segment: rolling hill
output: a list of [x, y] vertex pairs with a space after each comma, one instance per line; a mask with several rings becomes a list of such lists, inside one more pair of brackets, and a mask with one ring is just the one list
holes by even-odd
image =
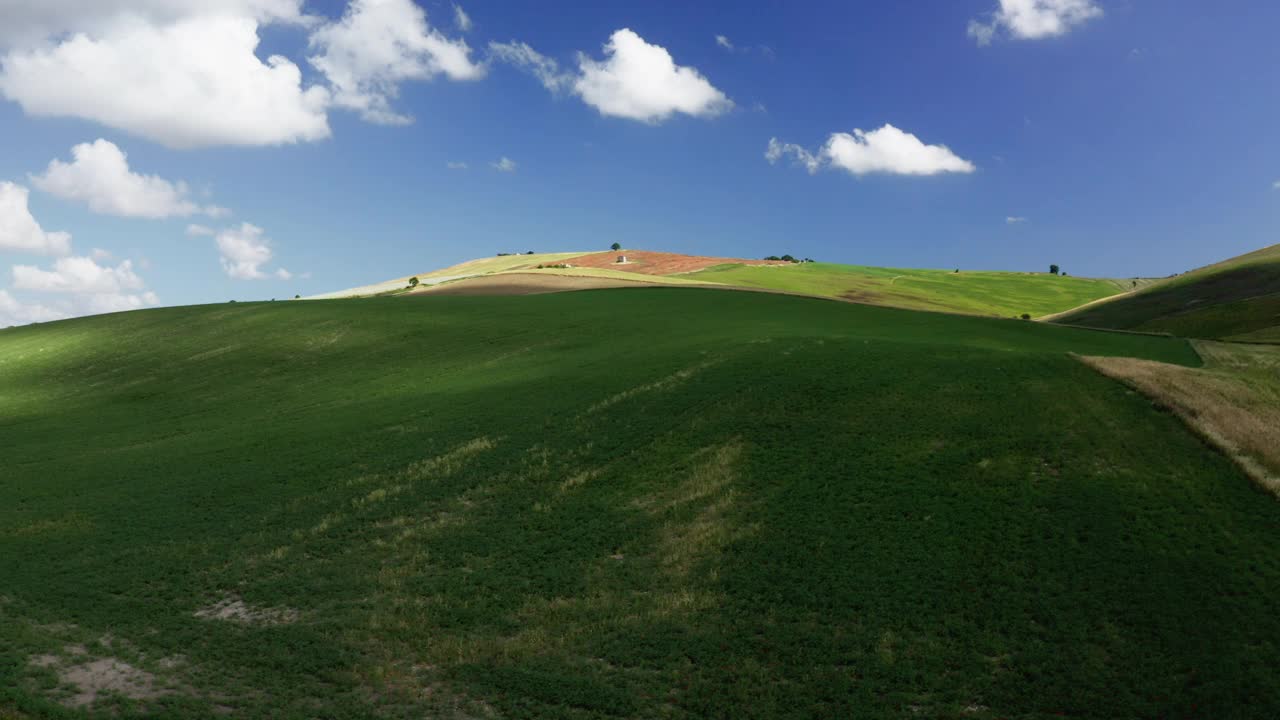
[[[803, 263], [696, 256], [640, 250], [626, 250], [617, 252], [541, 254], [480, 259], [417, 276], [422, 284], [412, 293], [479, 294], [515, 294], [581, 289], [585, 287], [698, 284], [715, 287], [809, 295], [882, 306], [1003, 317], [1027, 315], [1037, 317], [1064, 311], [1122, 292], [1129, 284], [1120, 281], [1051, 275], [1047, 273], [900, 269], [808, 262]], [[409, 276], [390, 281], [320, 296], [311, 299], [405, 293]], [[492, 276], [513, 274], [521, 277], [497, 280]], [[598, 282], [586, 283], [584, 277], [596, 278]]]
[[1183, 274], [1143, 289], [1067, 313], [1053, 320], [1058, 323], [1106, 328], [1170, 333], [1178, 336], [1280, 344], [1280, 244], [1262, 249]]
[[776, 294], [658, 287], [509, 297], [432, 295], [307, 303], [236, 303], [131, 312], [0, 330], [0, 717], [70, 717], [81, 706], [100, 716], [635, 718], [639, 717], [1272, 717], [1280, 710], [1277, 504], [1167, 412], [1068, 356], [1132, 357], [1190, 368], [1201, 361], [1185, 340], [1009, 320], [926, 313]]

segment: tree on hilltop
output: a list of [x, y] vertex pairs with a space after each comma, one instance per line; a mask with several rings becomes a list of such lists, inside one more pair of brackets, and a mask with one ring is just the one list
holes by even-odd
[[610, 249], [614, 251], [618, 251], [622, 249], [622, 247], [619, 242], [614, 242], [610, 247]]

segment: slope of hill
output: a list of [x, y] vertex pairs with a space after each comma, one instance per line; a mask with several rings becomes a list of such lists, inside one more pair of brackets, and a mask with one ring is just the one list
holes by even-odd
[[1055, 318], [1053, 322], [1086, 326], [1172, 333], [1180, 336], [1276, 343], [1280, 338], [1280, 245], [1272, 246], [1192, 271], [1144, 289]]
[[1166, 412], [1065, 355], [1129, 356], [1193, 366], [1198, 360], [1184, 340], [871, 307], [772, 294], [660, 288], [506, 297], [413, 297], [303, 303], [243, 303], [134, 312], [0, 330], [0, 715], [65, 717], [97, 687], [99, 715], [190, 717], [675, 717], [1269, 717], [1280, 711], [1279, 555], [1274, 552], [1280, 508]]
[[[505, 273], [538, 274], [550, 276], [601, 277], [625, 282], [611, 283], [620, 286], [638, 282], [654, 284], [710, 284], [728, 288], [771, 291], [833, 298], [873, 305], [1003, 317], [1052, 314], [1121, 292], [1122, 284], [1116, 281], [1051, 275], [1046, 273], [990, 272], [961, 272], [882, 268], [823, 263], [803, 263], [696, 256], [639, 250], [586, 254], [563, 253], [480, 259], [418, 276], [422, 283], [417, 292], [433, 292], [434, 286], [449, 283], [449, 294], [483, 294], [490, 288], [507, 295], [524, 286], [534, 293], [577, 288], [584, 283], [549, 280], [539, 282], [527, 276], [516, 281], [478, 280]], [[323, 298], [381, 294], [405, 289], [406, 278], [316, 297]]]
[[882, 268], [824, 263], [805, 263], [780, 267], [754, 267], [726, 265], [691, 274], [691, 279], [745, 287], [777, 290], [844, 299], [862, 303], [916, 309], [1009, 317], [1024, 314], [1038, 316], [1071, 308], [1121, 291], [1114, 281], [1035, 273], [927, 270]]

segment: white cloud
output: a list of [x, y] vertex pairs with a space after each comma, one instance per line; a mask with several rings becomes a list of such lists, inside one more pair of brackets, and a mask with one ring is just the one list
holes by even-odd
[[988, 45], [1001, 29], [1016, 39], [1037, 39], [1065, 34], [1075, 27], [1103, 15], [1103, 9], [1093, 0], [999, 0], [999, 7], [986, 23], [975, 20], [970, 21], [966, 32], [980, 45]]
[[47, 292], [82, 294], [116, 294], [126, 291], [144, 289], [145, 283], [134, 273], [131, 260], [125, 260], [115, 267], [99, 265], [93, 258], [85, 256], [70, 256], [55, 260], [52, 271], [29, 265], [16, 265], [12, 267], [13, 287], [17, 289]]
[[515, 172], [517, 168], [517, 163], [511, 159], [504, 156], [499, 159], [498, 161], [491, 163], [491, 167], [499, 171], [508, 173]]
[[1021, 224], [1027, 222], [1027, 218], [1020, 216], [1007, 216], [1005, 220], [1006, 224], [1012, 225], [1015, 224]]
[[775, 138], [771, 138], [766, 149], [765, 156], [770, 163], [774, 164], [787, 155], [793, 156], [795, 162], [806, 168], [811, 175], [821, 168], [823, 161], [820, 157], [814, 155], [799, 145], [788, 143], [782, 143]]
[[734, 103], [693, 67], [677, 66], [666, 48], [651, 44], [629, 29], [622, 29], [613, 33], [604, 47], [605, 59], [596, 60], [583, 53], [578, 54], [578, 73], [562, 72], [557, 61], [541, 54], [523, 42], [489, 43], [490, 56], [529, 72], [553, 93], [570, 90], [603, 115], [656, 123], [678, 113], [701, 117], [715, 116], [732, 108]]
[[735, 50], [733, 43], [724, 35], [719, 35], [715, 35], [715, 41], [718, 46], [724, 49], [731, 51]]
[[824, 167], [840, 169], [855, 175], [878, 173], [906, 175], [933, 175], [943, 173], [969, 173], [977, 169], [972, 163], [959, 157], [944, 145], [926, 145], [914, 135], [903, 131], [887, 123], [880, 128], [870, 131], [855, 129], [852, 134], [841, 132], [833, 133], [817, 153], [811, 153], [800, 146], [771, 139], [765, 153], [766, 159], [774, 163], [789, 154], [812, 174]]
[[453, 80], [474, 80], [484, 76], [485, 68], [471, 61], [469, 45], [463, 40], [451, 40], [428, 25], [425, 12], [412, 0], [352, 0], [341, 20], [321, 27], [312, 34], [309, 45], [318, 52], [307, 60], [327, 78], [332, 87], [332, 100], [335, 105], [358, 112], [368, 121], [383, 124], [408, 124], [413, 119], [392, 109], [391, 101], [399, 95], [399, 83], [408, 80], [426, 80], [442, 74]]
[[31, 213], [28, 206], [29, 192], [27, 188], [10, 182], [0, 181], [0, 250], [18, 251], [52, 255], [65, 255], [71, 252], [71, 236], [65, 232], [45, 232]]
[[454, 23], [460, 32], [469, 32], [473, 27], [473, 22], [469, 16], [459, 4], [453, 4], [454, 14]]
[[663, 121], [676, 112], [699, 117], [715, 116], [732, 108], [733, 102], [692, 67], [676, 65], [670, 53], [662, 46], [650, 44], [630, 29], [622, 29], [613, 33], [604, 47], [605, 58], [599, 61], [579, 53], [580, 74], [574, 85], [574, 90], [585, 102], [598, 110], [602, 115], [620, 117], [651, 123]]
[[199, 14], [213, 14], [249, 17], [263, 23], [278, 22], [305, 24], [311, 21], [301, 10], [302, 0], [0, 0], [0, 11], [5, 21], [0, 27], [0, 47], [34, 44], [57, 36], [82, 32], [95, 35], [116, 24], [124, 14], [152, 24], [167, 24]]
[[41, 304], [33, 303], [24, 303], [18, 300], [5, 290], [0, 289], [0, 327], [23, 325], [34, 322], [47, 322], [71, 317], [67, 312]]
[[[263, 229], [246, 222], [236, 227], [224, 229], [216, 235], [215, 241], [221, 256], [221, 263], [226, 273], [231, 277], [237, 279], [266, 279], [271, 275], [262, 268], [274, 257], [269, 240], [265, 237]], [[277, 277], [285, 280], [292, 276], [287, 271], [281, 268], [271, 272]]]
[[100, 248], [92, 248], [90, 255], [95, 261], [110, 261], [113, 257], [112, 252]]
[[447, 168], [454, 170], [463, 170], [468, 169], [469, 165], [465, 162], [455, 162], [451, 161], [447, 163]]
[[541, 54], [523, 42], [513, 41], [509, 43], [489, 42], [489, 52], [492, 57], [522, 69], [534, 75], [549, 91], [556, 93], [569, 88], [575, 80], [573, 74], [561, 73], [558, 62]]
[[207, 236], [213, 236], [217, 233], [213, 229], [207, 226], [199, 224], [190, 224], [185, 228], [185, 233], [188, 237]]
[[[56, 42], [11, 50], [0, 59], [0, 94], [20, 104], [28, 115], [75, 117], [94, 121], [176, 148], [222, 145], [270, 145], [322, 139], [330, 135], [326, 112], [330, 93], [322, 86], [303, 87], [300, 68], [282, 56], [270, 56], [264, 64], [257, 56], [259, 17], [269, 19], [296, 9], [297, 3], [272, 3], [224, 0], [196, 9], [194, 0], [174, 3], [169, 12], [124, 13], [120, 2], [107, 3], [119, 11], [114, 19], [65, 36], [77, 26], [59, 28]], [[258, 14], [236, 14], [232, 10], [258, 6]], [[57, 7], [78, 4], [62, 0]], [[160, 7], [158, 0], [143, 5]]]
[[184, 217], [199, 213], [217, 216], [225, 213], [225, 209], [214, 206], [202, 207], [189, 200], [190, 190], [184, 182], [171, 182], [154, 175], [142, 175], [130, 171], [126, 154], [111, 142], [100, 139], [92, 143], [78, 144], [71, 149], [73, 160], [69, 163], [53, 159], [43, 175], [33, 175], [30, 180], [37, 188], [62, 198], [83, 201], [96, 213], [129, 217], [151, 218]]

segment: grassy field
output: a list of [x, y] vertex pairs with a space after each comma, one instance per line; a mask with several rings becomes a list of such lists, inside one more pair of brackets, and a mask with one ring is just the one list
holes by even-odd
[[1263, 249], [1184, 274], [1129, 295], [1096, 305], [1056, 318], [1055, 322], [1096, 327], [1162, 332], [1188, 337], [1266, 342], [1280, 342], [1280, 244]]
[[[1274, 717], [1280, 712], [1279, 505], [1166, 411], [1066, 355], [1129, 356], [1194, 367], [1200, 360], [1185, 341], [1006, 320], [958, 317], [757, 293], [655, 287], [519, 297], [422, 297], [167, 308], [0, 330], [0, 717], [80, 717], [79, 701], [101, 716], [330, 718], [901, 717], [1007, 718]], [[121, 692], [90, 692], [105, 674]]]
[[727, 265], [683, 276], [695, 280], [845, 299], [870, 304], [915, 309], [1008, 317], [1029, 314], [1034, 317], [1060, 312], [1122, 291], [1115, 281], [1049, 275], [1045, 273], [984, 272], [881, 268], [825, 263], [805, 263], [779, 267]]

